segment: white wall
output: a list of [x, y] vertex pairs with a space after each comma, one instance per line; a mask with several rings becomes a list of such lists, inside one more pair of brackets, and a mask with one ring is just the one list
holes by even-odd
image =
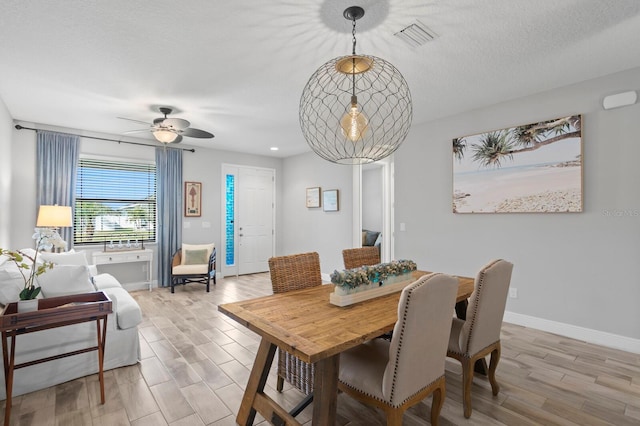
[[[282, 203], [277, 207], [282, 213], [284, 222], [280, 226], [283, 231], [282, 247], [277, 253], [285, 255], [313, 251], [320, 253], [321, 270], [325, 277], [336, 269], [343, 269], [342, 250], [352, 246], [352, 166], [334, 164], [322, 159], [312, 152], [285, 159], [282, 178], [284, 189]], [[339, 189], [339, 212], [324, 212], [322, 208], [306, 208], [305, 203], [306, 191], [307, 187], [321, 187], [321, 190]]]
[[[479, 268], [493, 258], [506, 258], [515, 264], [511, 286], [518, 289], [518, 299], [509, 299], [507, 310], [514, 314], [542, 319], [636, 339], [640, 338], [640, 192], [638, 185], [640, 178], [640, 104], [605, 112], [600, 104], [604, 96], [621, 91], [640, 89], [640, 68], [543, 93], [422, 125], [414, 125], [406, 142], [395, 154], [395, 230], [401, 222], [406, 224], [406, 232], [395, 232], [395, 257], [415, 259], [421, 269], [473, 276]], [[584, 212], [572, 214], [452, 214], [452, 138], [571, 114], [583, 114], [583, 130]]]
[[[11, 189], [11, 175], [12, 127], [13, 125], [12, 118], [3, 101], [0, 98], [0, 154], [0, 185], [0, 206], [6, 206], [10, 205]], [[8, 249], [12, 249], [10, 242], [10, 233], [11, 213], [10, 209], [0, 209], [0, 247]]]

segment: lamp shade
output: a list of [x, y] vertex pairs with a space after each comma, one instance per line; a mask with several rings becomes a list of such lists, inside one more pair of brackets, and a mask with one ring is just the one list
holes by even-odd
[[[333, 59], [321, 66], [311, 77], [305, 87], [301, 98], [299, 116], [303, 135], [314, 152], [324, 159], [341, 164], [362, 164], [377, 161], [393, 153], [406, 138], [412, 121], [412, 105], [410, 92], [406, 81], [394, 66], [381, 58], [370, 56], [347, 56]], [[358, 63], [368, 65], [363, 72], [358, 69]], [[355, 65], [345, 71], [345, 63]]]
[[69, 206], [47, 205], [41, 205], [39, 209], [36, 225], [38, 227], [68, 227], [72, 226], [72, 208]]

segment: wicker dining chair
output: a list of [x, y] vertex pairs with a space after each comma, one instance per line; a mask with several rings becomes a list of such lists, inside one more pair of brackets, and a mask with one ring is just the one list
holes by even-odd
[[[303, 289], [321, 285], [322, 281], [319, 256], [317, 252], [304, 253], [270, 258], [269, 262], [270, 275], [274, 294]], [[277, 389], [281, 393], [285, 379], [308, 397], [295, 409], [291, 413], [294, 417], [311, 402], [313, 393], [314, 366], [279, 348], [278, 350]]]
[[345, 269], [351, 269], [366, 266], [375, 265], [381, 263], [379, 247], [375, 246], [364, 246], [366, 247], [346, 249], [342, 251]]

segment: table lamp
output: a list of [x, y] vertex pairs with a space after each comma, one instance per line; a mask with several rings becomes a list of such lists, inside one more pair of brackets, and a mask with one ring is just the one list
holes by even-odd
[[58, 233], [58, 228], [63, 227], [71, 227], [73, 222], [72, 215], [72, 208], [69, 206], [47, 205], [41, 205], [39, 211], [36, 223], [36, 227], [41, 228], [45, 228], [49, 230], [49, 235], [41, 235], [41, 241], [43, 248], [50, 245], [53, 250], [53, 246], [59, 247], [61, 246], [66, 246], [66, 242], [62, 239]]

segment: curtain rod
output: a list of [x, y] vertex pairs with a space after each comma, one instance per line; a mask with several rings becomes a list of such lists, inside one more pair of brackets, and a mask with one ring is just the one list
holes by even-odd
[[[120, 140], [105, 138], [90, 136], [75, 134], [71, 133], [57, 132], [55, 133], [62, 133], [80, 137], [84, 138], [88, 138], [97, 140], [108, 141], [127, 144], [137, 145], [151, 147], [157, 147], [157, 145], [153, 145], [135, 142], [124, 141]], [[14, 127], [18, 130], [23, 130], [23, 129], [35, 131], [46, 131], [42, 129], [40, 129], [27, 127], [17, 124]], [[195, 152], [195, 149], [181, 148], [175, 148], [171, 147], [168, 149], [179, 149], [184, 151]]]

